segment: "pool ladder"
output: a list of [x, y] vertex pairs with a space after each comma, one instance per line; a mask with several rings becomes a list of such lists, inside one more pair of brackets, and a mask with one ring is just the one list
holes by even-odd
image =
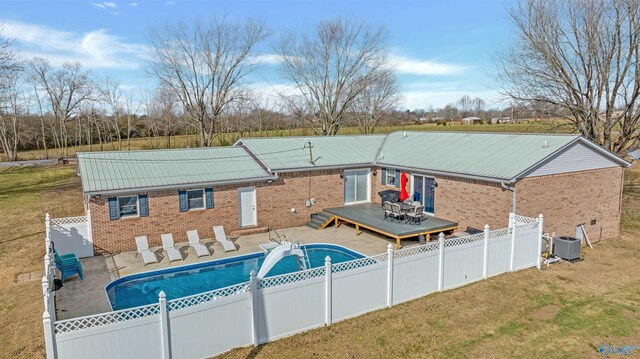
[[300, 270], [309, 269], [311, 269], [310, 259], [307, 251], [306, 246], [303, 241], [297, 240], [296, 241], [291, 243], [291, 249], [298, 248], [302, 248], [303, 251], [305, 255], [305, 259], [303, 261], [302, 265], [300, 265], [299, 259], [297, 259]]

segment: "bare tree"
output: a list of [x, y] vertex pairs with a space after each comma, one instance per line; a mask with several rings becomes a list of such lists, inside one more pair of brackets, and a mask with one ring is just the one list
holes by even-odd
[[371, 84], [381, 69], [385, 67], [387, 59], [384, 43], [386, 36], [383, 27], [372, 27], [364, 23], [346, 19], [337, 18], [332, 20], [322, 21], [316, 26], [315, 33], [310, 36], [290, 33], [282, 38], [277, 49], [282, 65], [285, 77], [293, 83], [297, 91], [296, 95], [283, 94], [291, 112], [307, 120], [316, 132], [323, 135], [335, 135], [338, 131], [357, 97]]
[[621, 155], [640, 146], [640, 80], [640, 0], [595, 0], [573, 1], [547, 0], [522, 0], [510, 12], [510, 18], [517, 31], [518, 38], [509, 49], [500, 54], [498, 65], [501, 73], [500, 80], [504, 93], [513, 99], [536, 105], [540, 110], [568, 120], [577, 132], [606, 148]]
[[198, 126], [201, 146], [210, 146], [215, 138], [220, 132], [220, 117], [225, 111], [241, 94], [247, 75], [254, 69], [257, 62], [253, 58], [255, 54], [255, 48], [267, 35], [267, 30], [263, 22], [252, 20], [233, 23], [215, 18], [207, 22], [203, 22], [168, 24], [151, 32], [150, 40], [153, 51], [153, 59], [149, 70], [163, 85], [172, 90], [182, 105], [185, 115]]
[[379, 121], [384, 114], [398, 106], [400, 101], [400, 97], [395, 77], [392, 71], [388, 69], [382, 69], [371, 78], [369, 85], [364, 88], [356, 97], [353, 103], [352, 108], [357, 120], [358, 126], [361, 133], [369, 134], [373, 133]]
[[12, 161], [17, 159], [17, 150], [19, 139], [19, 126], [18, 117], [19, 113], [18, 102], [18, 79], [23, 67], [21, 63], [17, 60], [17, 55], [12, 48], [12, 41], [2, 35], [2, 28], [0, 25], [0, 145], [8, 160]]
[[103, 81], [100, 90], [101, 98], [102, 102], [106, 105], [111, 117], [117, 140], [118, 146], [118, 150], [122, 150], [122, 131], [120, 126], [120, 122], [123, 114], [125, 112], [124, 103], [125, 95], [118, 80], [107, 76]]
[[67, 147], [69, 143], [66, 123], [73, 120], [74, 116], [78, 114], [82, 103], [91, 99], [94, 94], [94, 83], [88, 72], [83, 71], [79, 63], [65, 63], [61, 68], [54, 70], [46, 59], [36, 57], [29, 63], [32, 74], [32, 79], [35, 84], [35, 90], [42, 93], [43, 102], [52, 114], [58, 126], [58, 145], [62, 150], [64, 155], [68, 154]]

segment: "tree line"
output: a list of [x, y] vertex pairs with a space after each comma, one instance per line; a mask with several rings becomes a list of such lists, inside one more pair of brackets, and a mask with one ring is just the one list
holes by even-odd
[[[505, 109], [488, 108], [484, 99], [465, 96], [442, 108], [400, 112], [401, 95], [387, 48], [387, 32], [383, 26], [343, 17], [320, 21], [309, 31], [292, 31], [275, 36], [264, 22], [254, 19], [232, 20], [214, 17], [207, 20], [169, 22], [158, 25], [148, 33], [150, 53], [146, 71], [156, 81], [157, 87], [136, 96], [115, 78], [98, 78], [75, 62], [53, 67], [45, 58], [21, 59], [9, 39], [0, 35], [0, 147], [8, 160], [16, 160], [21, 149], [40, 149], [48, 156], [66, 155], [70, 146], [87, 145], [99, 151], [106, 143], [115, 141], [118, 149], [130, 149], [132, 138], [147, 137], [151, 147], [171, 147], [172, 135], [193, 134], [193, 146], [212, 146], [223, 133], [261, 131], [305, 127], [317, 135], [335, 135], [343, 126], [355, 126], [363, 133], [374, 133], [376, 126], [410, 122], [425, 118], [445, 122], [469, 116], [534, 116], [566, 119], [566, 126], [621, 156], [640, 147], [640, 0], [590, 0], [575, 2], [552, 0], [520, 0], [508, 13], [517, 38], [497, 56], [498, 87], [512, 105]], [[291, 85], [265, 94], [251, 87], [252, 74], [268, 61], [278, 64], [281, 75]], [[270, 44], [272, 50], [270, 56], [259, 52]]]

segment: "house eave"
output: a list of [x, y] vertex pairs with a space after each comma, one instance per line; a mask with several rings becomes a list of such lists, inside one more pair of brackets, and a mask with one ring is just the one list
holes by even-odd
[[451, 172], [432, 170], [424, 168], [411, 167], [394, 165], [394, 164], [379, 162], [375, 164], [377, 166], [402, 170], [408, 172], [414, 172], [451, 177], [481, 181], [496, 183], [512, 183], [512, 179], [507, 178], [488, 177]]
[[144, 192], [153, 192], [165, 190], [175, 190], [187, 188], [215, 186], [239, 184], [274, 181], [278, 179], [278, 175], [272, 175], [268, 176], [264, 176], [251, 178], [217, 181], [193, 183], [187, 183], [171, 185], [142, 187], [122, 189], [86, 191], [82, 193], [89, 196], [121, 194], [130, 194]]

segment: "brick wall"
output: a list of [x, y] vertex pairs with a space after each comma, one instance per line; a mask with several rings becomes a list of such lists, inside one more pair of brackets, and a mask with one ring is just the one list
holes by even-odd
[[[148, 193], [149, 213], [148, 217], [124, 218], [116, 220], [109, 220], [107, 196], [98, 199], [92, 198], [90, 204], [92, 216], [95, 248], [97, 253], [114, 253], [135, 250], [134, 236], [147, 235], [151, 246], [161, 246], [160, 233], [173, 233], [175, 242], [186, 242], [186, 230], [197, 229], [201, 238], [213, 238], [213, 225], [224, 225], [227, 233], [239, 229], [238, 216], [238, 188], [256, 186], [257, 218], [257, 227], [282, 228], [304, 225], [309, 220], [312, 213], [320, 212], [323, 208], [343, 206], [343, 181], [340, 177], [342, 170], [326, 170], [279, 174], [279, 179], [270, 183], [259, 183], [214, 187], [214, 208], [184, 212], [179, 211], [178, 191], [174, 190]], [[310, 198], [316, 198], [316, 204], [308, 209], [305, 205], [305, 201]], [[372, 177], [372, 189], [374, 186], [376, 177]], [[296, 213], [292, 212], [290, 208], [296, 208]], [[372, 196], [377, 192], [372, 191]]]
[[[584, 223], [589, 237], [591, 241], [613, 237], [619, 234], [620, 228], [621, 201], [623, 169], [619, 167], [538, 177], [523, 179], [516, 184], [518, 196], [517, 208], [518, 214], [533, 217], [541, 213], [545, 216], [544, 231], [555, 232], [559, 235], [565, 235], [576, 236], [576, 225]], [[591, 225], [591, 219], [596, 219], [596, 225]]]
[[[469, 227], [483, 229], [484, 225], [488, 224], [493, 228], [502, 228], [508, 226], [508, 217], [512, 207], [512, 192], [504, 191], [499, 184], [488, 182], [469, 180], [451, 177], [435, 176], [438, 186], [435, 191], [435, 202], [434, 215], [440, 218], [458, 222], [460, 230], [465, 230]], [[393, 186], [383, 186], [380, 181], [378, 177], [374, 193], [375, 195], [374, 202], [381, 202], [376, 192], [387, 189], [398, 189]], [[410, 176], [406, 188], [411, 196]]]

